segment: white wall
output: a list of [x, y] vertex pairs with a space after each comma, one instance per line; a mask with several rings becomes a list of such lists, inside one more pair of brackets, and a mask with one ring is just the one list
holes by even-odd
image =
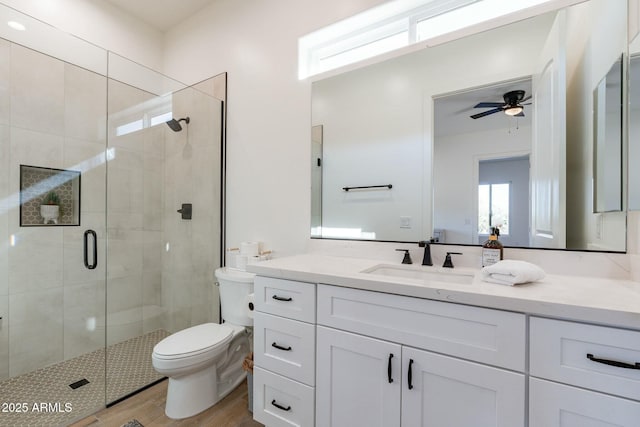
[[159, 31], [137, 19], [133, 18], [104, 0], [2, 0], [0, 3], [47, 23], [63, 31], [74, 35], [101, 47], [126, 57], [155, 70], [162, 70], [163, 46], [163, 36]]
[[228, 72], [227, 169], [227, 246], [233, 246], [247, 240], [261, 240], [278, 255], [304, 252], [310, 233], [310, 82], [297, 80], [297, 43], [299, 37], [338, 20], [380, 3], [380, 0], [328, 1], [298, 0], [257, 0], [249, 1], [219, 0], [169, 32], [166, 37], [165, 72], [189, 84], [224, 71]]
[[[376, 234], [371, 237], [378, 240], [417, 241], [430, 237], [431, 230], [424, 228], [423, 198], [430, 200], [430, 188], [423, 187], [424, 170], [423, 151], [431, 147], [423, 142], [424, 125], [422, 108], [424, 83], [420, 70], [411, 63], [407, 66], [406, 60], [385, 62], [363, 72], [356, 71], [330, 79], [314, 83], [312, 106], [312, 125], [323, 125], [322, 228], [353, 228]], [[356, 190], [346, 192], [341, 189], [348, 186], [387, 185], [393, 185], [392, 189]], [[410, 218], [411, 228], [400, 228], [400, 216]]]

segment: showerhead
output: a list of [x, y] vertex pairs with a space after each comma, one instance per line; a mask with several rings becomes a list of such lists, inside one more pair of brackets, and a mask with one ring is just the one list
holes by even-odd
[[182, 126], [180, 124], [181, 121], [183, 121], [187, 124], [189, 124], [191, 118], [187, 117], [185, 118], [181, 118], [177, 120], [173, 118], [165, 123], [175, 132], [178, 132], [182, 130]]

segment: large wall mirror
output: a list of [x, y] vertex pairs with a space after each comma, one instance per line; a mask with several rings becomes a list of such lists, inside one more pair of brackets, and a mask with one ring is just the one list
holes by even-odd
[[[312, 237], [414, 242], [431, 238], [447, 244], [481, 244], [491, 227], [500, 227], [502, 241], [506, 246], [584, 250], [626, 251], [625, 189], [621, 187], [625, 151], [626, 114], [622, 109], [602, 111], [600, 125], [594, 125], [596, 103], [601, 103], [615, 75], [627, 75], [615, 65], [627, 67], [627, 0], [589, 0], [572, 6], [317, 81], [312, 84], [313, 168]], [[610, 203], [600, 210], [594, 198], [594, 170], [602, 177], [615, 177], [614, 195], [603, 185], [598, 196]], [[599, 156], [594, 133], [606, 130], [611, 150]], [[626, 79], [618, 80], [619, 89], [626, 90]], [[593, 97], [600, 87], [600, 98]]]

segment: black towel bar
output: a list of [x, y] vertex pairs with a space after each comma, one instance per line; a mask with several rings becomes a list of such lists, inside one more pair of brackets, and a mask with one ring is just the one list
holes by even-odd
[[351, 190], [367, 189], [380, 188], [385, 188], [392, 189], [392, 184], [387, 184], [385, 185], [381, 185], [365, 186], [361, 186], [343, 187], [342, 189], [347, 192]]

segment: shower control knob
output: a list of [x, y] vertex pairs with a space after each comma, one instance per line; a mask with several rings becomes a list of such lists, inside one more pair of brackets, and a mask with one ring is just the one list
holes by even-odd
[[182, 204], [182, 208], [176, 211], [181, 214], [181, 218], [185, 220], [191, 220], [192, 218], [192, 204], [188, 203], [186, 204]]

